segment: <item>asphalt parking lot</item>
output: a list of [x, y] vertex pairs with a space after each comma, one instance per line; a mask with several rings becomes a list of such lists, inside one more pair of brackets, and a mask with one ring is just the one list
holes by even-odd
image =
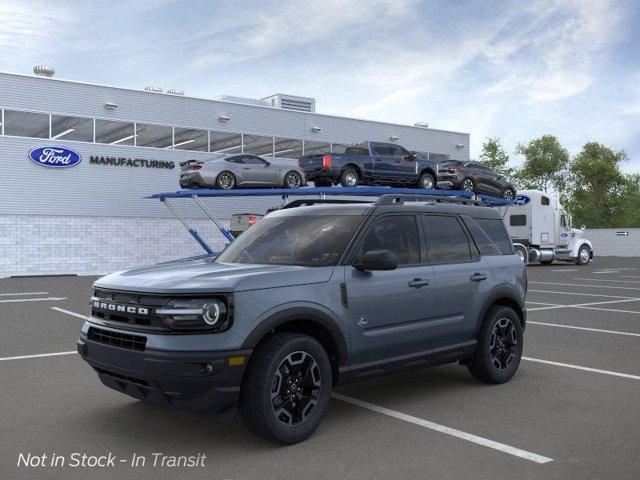
[[[75, 352], [75, 342], [88, 306], [92, 277], [11, 278], [0, 280], [0, 478], [137, 478], [277, 479], [332, 478], [446, 478], [538, 479], [542, 478], [623, 479], [640, 478], [640, 258], [600, 258], [586, 267], [567, 264], [529, 267], [528, 326], [525, 335], [525, 357], [515, 378], [505, 385], [491, 386], [479, 383], [457, 364], [352, 384], [338, 389], [323, 424], [310, 440], [288, 448], [269, 443], [252, 436], [239, 419], [229, 424], [145, 404], [106, 388]], [[34, 467], [17, 466], [20, 454], [69, 456], [74, 452], [130, 459], [134, 454], [151, 459], [153, 452], [176, 456], [206, 454], [205, 466], [187, 467], [131, 467], [130, 462], [102, 468]]]

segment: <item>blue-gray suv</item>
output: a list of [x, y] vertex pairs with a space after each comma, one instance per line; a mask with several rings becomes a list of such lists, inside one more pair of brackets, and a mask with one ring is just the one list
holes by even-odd
[[500, 384], [514, 376], [521, 358], [526, 315], [525, 296], [527, 285], [525, 266], [514, 251], [501, 218], [495, 210], [470, 201], [454, 202], [416, 196], [383, 195], [374, 203], [331, 203], [283, 208], [266, 216], [237, 238], [218, 257], [183, 261], [114, 273], [95, 281], [91, 310], [78, 341], [78, 350], [106, 386], [145, 401], [197, 413], [231, 417], [238, 408], [250, 429], [261, 437], [287, 444], [303, 441], [315, 431], [327, 410], [333, 386], [402, 370], [459, 362], [480, 380]]

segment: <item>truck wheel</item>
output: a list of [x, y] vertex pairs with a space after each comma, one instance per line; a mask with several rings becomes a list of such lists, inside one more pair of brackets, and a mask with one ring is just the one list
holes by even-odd
[[523, 334], [520, 319], [513, 309], [505, 306], [496, 305], [490, 308], [484, 319], [477, 338], [477, 345], [476, 350], [467, 367], [470, 373], [476, 378], [485, 382], [499, 384], [508, 381], [515, 373], [519, 365], [523, 349]]
[[340, 182], [342, 186], [347, 187], [354, 187], [358, 185], [359, 178], [357, 172], [353, 168], [347, 167], [342, 171], [341, 178]]
[[216, 182], [216, 187], [225, 190], [233, 189], [236, 184], [236, 178], [230, 171], [224, 171], [217, 175]]
[[582, 245], [579, 250], [575, 262], [578, 265], [582, 266], [588, 264], [590, 260], [590, 250], [588, 246], [586, 245]]
[[433, 175], [429, 173], [423, 173], [420, 178], [419, 183], [419, 188], [424, 189], [433, 189], [436, 187], [436, 183]]
[[307, 335], [285, 332], [276, 334], [260, 344], [255, 350], [246, 371], [240, 394], [240, 406], [243, 417], [249, 429], [255, 434], [265, 439], [285, 444], [295, 444], [308, 438], [318, 427], [328, 408], [332, 385], [332, 370], [327, 354], [319, 342]]

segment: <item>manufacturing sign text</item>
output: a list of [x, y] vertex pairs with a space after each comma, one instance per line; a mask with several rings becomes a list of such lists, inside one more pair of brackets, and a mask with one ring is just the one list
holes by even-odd
[[90, 164], [104, 165], [121, 166], [132, 167], [147, 168], [170, 169], [174, 169], [176, 164], [172, 161], [152, 160], [137, 158], [118, 157], [106, 156], [98, 156], [90, 155]]
[[28, 156], [31, 161], [42, 166], [52, 168], [65, 168], [74, 166], [81, 162], [82, 156], [75, 151], [64, 147], [54, 147], [48, 146], [36, 148], [30, 151]]

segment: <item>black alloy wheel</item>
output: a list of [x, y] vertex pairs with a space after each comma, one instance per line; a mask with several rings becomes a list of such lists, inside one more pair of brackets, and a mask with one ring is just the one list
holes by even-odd
[[321, 373], [317, 362], [311, 354], [303, 351], [296, 351], [284, 358], [276, 370], [273, 379], [271, 394], [273, 412], [278, 420], [286, 425], [294, 426], [306, 421], [318, 405], [321, 383]]
[[514, 190], [510, 188], [506, 188], [503, 193], [503, 198], [507, 199], [508, 200], [514, 200], [515, 198], [515, 194]]
[[233, 189], [236, 185], [236, 181], [235, 177], [232, 173], [227, 171], [223, 171], [217, 176], [216, 180], [216, 184], [218, 188], [225, 190]]
[[470, 192], [474, 192], [475, 186], [473, 181], [471, 178], [467, 178], [463, 181], [462, 186], [462, 190]]
[[500, 371], [507, 370], [516, 357], [518, 350], [518, 341], [515, 327], [511, 319], [504, 317], [498, 320], [494, 325], [491, 337], [490, 349], [491, 361], [495, 368]]
[[286, 174], [285, 179], [285, 184], [286, 188], [288, 188], [295, 189], [300, 187], [302, 183], [302, 178], [300, 174], [295, 171], [291, 171]]

